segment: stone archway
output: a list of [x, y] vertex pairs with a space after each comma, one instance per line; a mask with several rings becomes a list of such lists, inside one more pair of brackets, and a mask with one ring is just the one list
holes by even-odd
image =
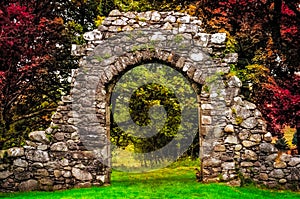
[[[240, 185], [243, 179], [249, 178], [255, 182], [271, 187], [279, 187], [289, 189], [299, 189], [300, 175], [300, 157], [289, 155], [278, 151], [271, 142], [273, 137], [266, 130], [266, 125], [261, 114], [254, 104], [244, 100], [239, 94], [242, 83], [237, 77], [223, 78], [229, 72], [229, 65], [237, 62], [237, 53], [225, 53], [226, 33], [207, 34], [202, 32], [200, 20], [183, 13], [150, 11], [141, 13], [134, 12], [124, 13], [113, 10], [98, 29], [83, 35], [88, 42], [87, 46], [73, 46], [73, 54], [82, 56], [80, 67], [76, 72], [73, 82], [72, 96], [63, 96], [56, 112], [52, 117], [52, 122], [49, 128], [44, 131], [31, 132], [25, 146], [12, 148], [0, 152], [0, 190], [4, 192], [10, 191], [53, 190], [65, 189], [76, 187], [100, 186], [106, 183], [110, 183], [109, 118], [107, 118], [109, 99], [109, 87], [113, 82], [114, 77], [120, 76], [134, 65], [150, 62], [154, 60], [165, 63], [179, 71], [197, 85], [202, 85], [202, 92], [197, 92], [198, 96], [200, 118], [199, 123], [201, 146], [201, 165], [203, 182], [216, 182], [223, 181], [233, 185]], [[143, 27], [148, 29], [139, 29]]]
[[[201, 93], [200, 87], [210, 80], [206, 86], [210, 88], [210, 92], [225, 92], [224, 84], [220, 78], [220, 74], [229, 68], [225, 66], [222, 66], [220, 61], [212, 59], [200, 46], [194, 45], [194, 42], [188, 34], [175, 34], [171, 31], [167, 31], [150, 29], [121, 33], [107, 41], [104, 41], [101, 46], [96, 47], [92, 54], [86, 58], [86, 62], [83, 68], [78, 71], [76, 83], [73, 90], [73, 106], [77, 111], [80, 136], [82, 141], [86, 141], [85, 146], [91, 150], [97, 149], [100, 157], [105, 165], [110, 165], [109, 143], [110, 125], [109, 112], [110, 86], [113, 81], [134, 66], [155, 61], [165, 63], [185, 75], [189, 80], [197, 91], [199, 107], [199, 112], [201, 120], [199, 122], [200, 135], [205, 135], [201, 131], [209, 130], [216, 133], [207, 133], [205, 149], [201, 140], [201, 154], [208, 153], [212, 150], [213, 140], [219, 139], [221, 135], [217, 133], [224, 127], [224, 115], [216, 114], [212, 116], [210, 112], [201, 111], [200, 107], [201, 101], [205, 100], [208, 96], [205, 91]], [[225, 99], [215, 95], [210, 97], [210, 103], [225, 108]], [[92, 104], [96, 101], [95, 105], [97, 114], [93, 115], [89, 106], [85, 108], [84, 104]], [[209, 105], [204, 103], [201, 108], [207, 109]], [[94, 82], [99, 82], [98, 86]], [[104, 147], [99, 149], [99, 145]]]

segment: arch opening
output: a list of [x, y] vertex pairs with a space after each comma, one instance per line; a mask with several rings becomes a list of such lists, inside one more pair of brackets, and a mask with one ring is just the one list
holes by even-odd
[[197, 92], [202, 87], [186, 77], [168, 64], [164, 64], [157, 62], [152, 62], [147, 64], [136, 65], [128, 70], [107, 86], [108, 101], [107, 106], [107, 120], [110, 124], [107, 130], [111, 140], [112, 162], [112, 168], [133, 172], [146, 171], [164, 167], [172, 163], [186, 152], [193, 143], [194, 139], [198, 136], [199, 124], [198, 114], [199, 106]]

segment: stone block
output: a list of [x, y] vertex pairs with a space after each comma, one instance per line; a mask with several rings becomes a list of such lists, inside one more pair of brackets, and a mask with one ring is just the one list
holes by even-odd
[[285, 176], [284, 171], [283, 173], [282, 169], [275, 169], [272, 171], [271, 172], [269, 176], [274, 178], [278, 178], [276, 179], [280, 178], [284, 178]]
[[266, 132], [268, 133], [264, 134], [264, 139], [265, 141], [270, 143], [271, 141], [272, 143], [272, 134], [270, 132]]
[[29, 135], [28, 135], [30, 140], [37, 142], [40, 142], [46, 144], [50, 142], [47, 136], [46, 135], [45, 131], [36, 131], [29, 133]]
[[251, 162], [241, 162], [241, 167], [252, 167], [253, 165], [253, 163]]
[[84, 183], [79, 183], [74, 186], [74, 188], [87, 188], [92, 186], [93, 185], [89, 182], [82, 182]]
[[211, 158], [203, 160], [203, 167], [217, 167], [221, 165], [221, 160], [214, 158]]
[[221, 167], [226, 170], [234, 170], [235, 168], [235, 163], [233, 162], [226, 162], [222, 163]]
[[228, 135], [224, 142], [226, 143], [233, 144], [238, 144], [238, 140], [237, 137], [233, 135], [229, 135], [229, 137]]
[[209, 116], [202, 116], [201, 121], [202, 119], [202, 124], [204, 125], [208, 125], [212, 123], [212, 118]]
[[268, 179], [268, 175], [265, 173], [260, 173], [259, 175], [259, 179], [265, 181], [269, 180]]
[[226, 147], [223, 145], [217, 145], [214, 147], [214, 151], [218, 152], [222, 152], [226, 151]]
[[292, 157], [288, 163], [288, 165], [294, 167], [298, 165], [300, 165], [300, 158], [298, 157]]
[[31, 179], [30, 180], [22, 182], [18, 185], [18, 187], [19, 191], [23, 191], [24, 192], [36, 190], [38, 189], [38, 181]]
[[14, 166], [23, 167], [27, 167], [28, 166], [28, 162], [27, 161], [20, 158], [19, 158], [15, 160], [14, 160], [13, 164]]
[[251, 150], [245, 150], [244, 154], [242, 156], [243, 161], [244, 160], [248, 160], [253, 161], [258, 159], [258, 155], [256, 154], [257, 153]]
[[227, 85], [231, 88], [235, 88], [233, 87], [240, 88], [242, 85], [242, 83], [240, 79], [236, 76], [233, 76], [228, 80]]
[[278, 169], [281, 168], [286, 168], [287, 166], [288, 165], [284, 162], [280, 161], [275, 161], [273, 164], [274, 168]]
[[39, 180], [40, 185], [41, 184], [44, 185], [52, 186], [53, 185], [53, 181], [49, 178], [43, 178]]
[[59, 178], [62, 174], [63, 173], [59, 170], [54, 170], [54, 172], [53, 173], [56, 178]]
[[228, 181], [230, 182], [225, 183], [230, 186], [235, 186], [240, 187], [241, 185], [241, 180], [239, 179], [235, 179], [233, 180]]
[[46, 177], [49, 176], [49, 172], [45, 169], [37, 169], [36, 173], [35, 174], [35, 175], [42, 176]]
[[261, 142], [261, 135], [259, 134], [252, 134], [249, 139], [251, 141], [257, 142], [257, 143]]
[[8, 158], [9, 157], [19, 157], [24, 155], [24, 148], [20, 147], [12, 147], [14, 148], [9, 148], [7, 151]]
[[288, 181], [285, 179], [280, 179], [279, 182], [280, 184], [284, 184]]
[[269, 143], [262, 143], [259, 145], [260, 151], [260, 152], [269, 153], [274, 153], [278, 151], [278, 150], [273, 144]]
[[224, 129], [225, 132], [228, 133], [234, 133], [234, 126], [230, 124], [228, 125], [226, 125]]
[[0, 173], [0, 177], [1, 181], [3, 179], [5, 179], [12, 175], [13, 173], [7, 170], [5, 171], [1, 171]]
[[68, 151], [68, 147], [67, 147], [66, 143], [62, 142], [58, 142], [53, 144], [52, 144], [50, 148], [51, 151], [64, 151], [64, 152]]
[[211, 37], [211, 42], [214, 44], [221, 44], [225, 42], [226, 38], [226, 33], [214, 33], [216, 34], [212, 34]]
[[240, 151], [241, 150], [243, 146], [239, 144], [235, 146], [234, 150], [236, 151]]
[[247, 148], [257, 145], [258, 143], [253, 142], [251, 141], [246, 140], [242, 141], [243, 146]]
[[39, 162], [45, 162], [49, 161], [49, 155], [47, 151], [35, 150], [29, 150], [29, 151], [25, 153], [27, 159], [32, 161]]
[[243, 129], [238, 135], [241, 140], [245, 140], [249, 138], [250, 132], [247, 130]]
[[92, 175], [88, 171], [79, 169], [77, 168], [72, 168], [72, 174], [77, 180], [84, 181], [89, 181], [93, 179]]
[[257, 121], [254, 117], [249, 117], [251, 118], [248, 118], [241, 123], [240, 125], [244, 128], [249, 129], [253, 129], [256, 125], [257, 127], [258, 122]]

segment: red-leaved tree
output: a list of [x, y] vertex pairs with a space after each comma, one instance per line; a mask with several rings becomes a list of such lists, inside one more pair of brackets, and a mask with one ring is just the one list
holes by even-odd
[[[59, 18], [52, 17], [46, 18], [47, 14], [37, 10], [33, 1], [22, 1], [23, 6], [16, 1], [6, 1], [0, 2], [0, 148], [5, 147], [4, 143], [8, 146], [15, 145], [20, 145], [26, 137], [28, 131], [42, 127], [49, 121], [49, 113], [53, 111], [60, 96], [59, 90], [61, 87], [60, 81], [62, 77], [57, 75], [57, 72], [61, 67], [59, 59], [63, 57], [64, 52], [63, 44], [65, 36], [63, 21]], [[60, 58], [59, 53], [62, 53]]]
[[[251, 99], [258, 105], [268, 123], [269, 130], [275, 135], [281, 135], [281, 130], [283, 125], [294, 125], [296, 115], [299, 115], [300, 92], [299, 79], [295, 72], [300, 71], [299, 46], [299, 18], [299, 1], [289, 0], [219, 0], [213, 1], [201, 0], [195, 2], [190, 8], [194, 14], [200, 16], [203, 20], [205, 28], [209, 32], [226, 31], [233, 42], [227, 44], [239, 54], [239, 61], [235, 68], [237, 73], [242, 80], [254, 83]], [[260, 66], [265, 66], [269, 70], [260, 70]]]

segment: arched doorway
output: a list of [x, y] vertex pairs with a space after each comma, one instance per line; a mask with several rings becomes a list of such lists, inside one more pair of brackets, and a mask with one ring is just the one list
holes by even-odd
[[200, 107], [197, 98], [197, 94], [201, 90], [200, 85], [191, 80], [191, 82], [178, 71], [165, 64], [151, 61], [153, 62], [136, 66], [129, 70], [121, 76], [117, 76], [107, 87], [109, 112], [106, 113], [110, 126], [110, 134], [112, 157], [112, 167], [119, 170], [130, 172], [144, 172], [164, 167], [173, 162], [186, 152], [192, 144], [195, 137], [199, 135], [198, 111]]
[[[208, 154], [212, 149], [215, 140], [219, 138], [215, 132], [215, 128], [222, 129], [218, 124], [223, 123], [218, 114], [212, 117], [210, 111], [201, 111], [207, 109], [206, 104], [212, 102], [216, 105], [222, 107], [224, 102], [224, 98], [218, 96], [218, 92], [223, 92], [221, 76], [218, 72], [220, 63], [211, 58], [208, 54], [204, 52], [201, 46], [194, 45], [193, 39], [185, 34], [175, 34], [171, 31], [167, 31], [150, 29], [151, 30], [140, 30], [121, 33], [105, 41], [100, 45], [96, 47], [91, 55], [87, 57], [83, 68], [79, 70], [76, 81], [78, 86], [78, 90], [83, 90], [77, 98], [78, 106], [74, 108], [79, 110], [80, 136], [84, 144], [89, 150], [93, 150], [98, 155], [101, 162], [107, 166], [106, 175], [106, 182], [109, 182], [109, 172], [111, 167], [110, 138], [111, 131], [110, 108], [110, 95], [116, 80], [120, 78], [125, 73], [136, 66], [148, 63], [161, 63], [165, 64], [179, 72], [187, 78], [197, 95], [198, 110], [199, 118], [197, 122], [200, 138], [200, 154]], [[204, 134], [208, 142], [202, 144]], [[213, 94], [212, 99], [209, 93]], [[200, 88], [204, 85], [201, 92]], [[77, 89], [75, 84], [74, 89]]]

